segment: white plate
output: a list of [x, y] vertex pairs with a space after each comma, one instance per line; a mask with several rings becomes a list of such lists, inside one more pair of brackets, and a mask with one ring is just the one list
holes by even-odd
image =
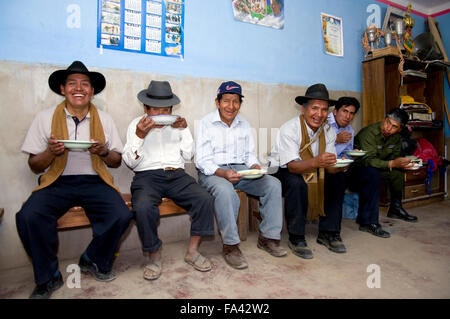
[[337, 159], [337, 163], [333, 166], [331, 167], [337, 167], [335, 168], [341, 167], [345, 167], [349, 165], [353, 162], [354, 162], [353, 160], [349, 159]]
[[179, 116], [177, 115], [161, 114], [163, 115], [156, 115], [150, 116], [157, 125], [170, 125], [174, 123]]
[[359, 151], [349, 150], [351, 151], [346, 151], [345, 153], [350, 156], [358, 157], [359, 156], [363, 156], [368, 152], [366, 151]]
[[88, 141], [74, 140], [58, 140], [58, 142], [62, 142], [66, 148], [73, 149], [86, 149], [90, 147], [97, 142]]
[[250, 169], [238, 171], [236, 172], [244, 176], [241, 178], [248, 179], [256, 179], [261, 177], [268, 172], [266, 170], [258, 169]]
[[406, 167], [407, 170], [417, 170], [423, 167], [424, 166], [419, 164], [415, 164], [409, 167]]

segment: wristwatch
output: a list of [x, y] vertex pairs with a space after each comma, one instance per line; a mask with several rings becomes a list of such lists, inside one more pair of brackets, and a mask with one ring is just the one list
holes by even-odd
[[100, 154], [100, 157], [105, 157], [109, 155], [109, 150], [108, 149], [102, 154]]

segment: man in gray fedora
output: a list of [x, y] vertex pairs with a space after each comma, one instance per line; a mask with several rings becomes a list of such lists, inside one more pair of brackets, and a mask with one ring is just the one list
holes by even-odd
[[332, 167], [337, 163], [335, 145], [336, 135], [334, 130], [326, 123], [329, 105], [335, 105], [336, 101], [329, 99], [329, 95], [326, 85], [319, 83], [308, 87], [305, 96], [296, 96], [295, 101], [302, 106], [302, 114], [293, 118], [281, 126], [277, 137], [277, 141], [271, 152], [273, 157], [277, 153], [280, 167], [275, 176], [282, 182], [282, 191], [285, 198], [285, 215], [289, 237], [289, 246], [294, 254], [302, 258], [309, 259], [313, 258], [312, 251], [308, 248], [305, 237], [305, 225], [307, 219], [314, 220], [319, 219], [319, 233], [316, 241], [336, 253], [345, 253], [346, 249], [342, 242], [340, 235], [342, 212], [342, 206], [345, 190], [343, 168]]
[[168, 81], [151, 81], [147, 89], [140, 91], [137, 97], [143, 103], [144, 115], [133, 120], [130, 124], [127, 131], [127, 140], [124, 149], [123, 159], [127, 166], [135, 172], [131, 187], [133, 211], [146, 260], [143, 277], [148, 280], [156, 280], [162, 273], [162, 260], [161, 251], [162, 241], [158, 238], [157, 227], [160, 215], [158, 206], [164, 197], [170, 198], [178, 205], [188, 210], [192, 220], [190, 232], [191, 236], [188, 248], [184, 260], [198, 271], [210, 271], [212, 266], [210, 260], [199, 253], [198, 249], [202, 236], [209, 236], [214, 235], [214, 198], [190, 176], [184, 170], [185, 161], [192, 158], [194, 145], [191, 133], [184, 118], [172, 114], [172, 106], [180, 103], [180, 99], [173, 93]]

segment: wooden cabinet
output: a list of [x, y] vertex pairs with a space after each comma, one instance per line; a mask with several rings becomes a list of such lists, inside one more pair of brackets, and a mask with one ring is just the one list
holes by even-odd
[[[425, 103], [432, 109], [435, 120], [444, 121], [444, 69], [440, 66], [422, 63], [418, 61], [405, 59], [403, 70], [410, 70], [421, 71], [426, 74], [426, 78], [407, 75], [402, 79], [398, 68], [401, 61], [398, 56], [391, 55], [370, 59], [362, 62], [362, 82], [363, 90], [362, 99], [363, 127], [383, 120], [387, 112], [401, 105], [401, 96], [406, 95], [410, 96], [417, 102]], [[431, 195], [425, 186], [427, 176], [425, 167], [415, 171], [408, 171], [405, 175], [405, 187], [403, 197], [403, 202], [413, 206], [424, 204], [431, 201], [444, 199], [444, 177], [439, 175], [439, 171], [435, 172], [431, 180]], [[444, 155], [444, 130], [443, 125], [439, 127], [414, 128], [412, 135], [415, 139], [424, 138], [431, 142], [440, 155]], [[389, 195], [383, 185], [380, 196], [380, 205], [389, 205]]]

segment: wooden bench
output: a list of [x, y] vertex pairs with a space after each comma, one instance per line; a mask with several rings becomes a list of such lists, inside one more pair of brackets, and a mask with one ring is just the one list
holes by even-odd
[[[73, 228], [91, 226], [83, 208], [79, 206], [77, 206], [70, 209], [57, 220], [57, 230], [63, 230]], [[237, 190], [238, 195], [241, 203], [239, 211], [237, 224], [240, 238], [244, 242], [247, 238], [248, 225], [247, 208], [247, 193]], [[174, 201], [168, 198], [164, 198], [159, 206], [160, 215], [161, 217], [187, 213], [187, 211], [180, 206], [176, 205]], [[131, 200], [131, 194], [122, 194], [123, 199], [130, 210], [132, 209]]]

